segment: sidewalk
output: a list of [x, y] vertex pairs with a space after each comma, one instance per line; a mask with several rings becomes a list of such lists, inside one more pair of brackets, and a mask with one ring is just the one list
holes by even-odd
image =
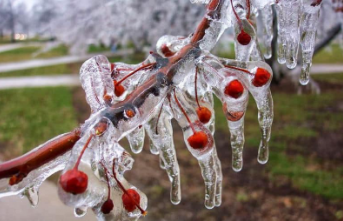
[[14, 43], [10, 44], [0, 45], [0, 53], [3, 52], [16, 49], [18, 48], [27, 47], [35, 46], [39, 47], [37, 46], [41, 46], [44, 44], [42, 43], [37, 42], [35, 43]]
[[95, 216], [89, 208], [87, 213], [84, 217], [80, 218], [75, 218], [73, 208], [67, 206], [62, 203], [58, 197], [57, 193], [57, 189], [56, 185], [49, 181], [45, 181], [42, 185], [39, 192], [39, 201], [38, 206], [34, 208], [30, 205], [29, 201], [25, 198], [21, 199], [19, 196], [15, 196], [5, 197], [0, 199], [0, 220], [15, 221], [21, 221], [25, 220], [32, 221], [73, 221], [77, 220], [84, 221], [94, 221], [96, 220]]
[[38, 67], [49, 66], [60, 64], [65, 64], [78, 62], [83, 61], [81, 62], [85, 61], [90, 58], [97, 55], [102, 54], [106, 56], [123, 56], [133, 52], [133, 50], [131, 49], [127, 49], [125, 50], [121, 50], [114, 53], [112, 52], [103, 52], [91, 54], [81, 55], [72, 55], [54, 58], [44, 59], [37, 59], [25, 61], [6, 63], [0, 63], [0, 72], [4, 72], [11, 71], [20, 70]]
[[63, 75], [41, 76], [20, 77], [16, 77], [0, 78], [0, 90], [13, 88], [34, 87], [38, 87], [59, 86], [73, 86], [80, 85], [79, 75], [77, 74], [67, 74]]

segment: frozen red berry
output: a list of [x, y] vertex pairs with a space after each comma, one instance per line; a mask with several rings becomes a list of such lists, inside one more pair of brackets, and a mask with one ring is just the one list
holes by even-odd
[[247, 45], [249, 44], [251, 40], [251, 36], [243, 30], [242, 29], [239, 35], [238, 33], [237, 40], [241, 45]]
[[207, 146], [208, 142], [208, 138], [207, 134], [201, 131], [197, 131], [199, 132], [196, 132], [191, 136], [188, 138], [188, 142], [190, 146], [194, 149], [202, 149]]
[[271, 76], [271, 74], [265, 69], [261, 68], [257, 68], [254, 78], [252, 81], [252, 84], [256, 87], [260, 87], [266, 84], [269, 80]]
[[135, 116], [135, 111], [132, 109], [129, 108], [125, 110], [125, 115], [129, 118], [131, 118]]
[[106, 104], [110, 105], [112, 101], [112, 97], [108, 94], [105, 94], [103, 97], [104, 100]]
[[119, 97], [125, 92], [125, 88], [120, 84], [117, 84], [117, 81], [112, 82], [114, 83], [115, 90], [115, 94], [118, 98]]
[[170, 50], [169, 47], [165, 44], [164, 43], [161, 47], [161, 51], [165, 57], [170, 57], [174, 55], [175, 53]]
[[228, 96], [232, 97], [236, 99], [240, 97], [243, 93], [244, 92], [244, 88], [242, 84], [238, 80], [234, 80], [232, 81], [226, 85], [225, 90], [224, 88], [224, 93]]
[[103, 204], [101, 208], [102, 213], [107, 214], [108, 214], [113, 210], [114, 206], [113, 201], [111, 199], [107, 199], [109, 200], [106, 200]]
[[233, 121], [234, 122], [239, 120], [244, 116], [244, 112], [243, 111], [231, 112], [227, 110], [227, 106], [225, 102], [223, 105], [223, 111], [226, 117], [229, 121]]
[[200, 107], [196, 109], [197, 113], [197, 114], [200, 121], [201, 122], [205, 124], [206, 123], [208, 123], [211, 118], [212, 113], [211, 112], [208, 108], [204, 107]]
[[10, 186], [20, 183], [25, 177], [25, 175], [21, 173], [20, 173], [16, 175], [13, 175], [9, 180], [9, 185], [12, 185]]
[[133, 189], [130, 189], [126, 191], [128, 193], [125, 193], [122, 195], [122, 199], [123, 205], [126, 211], [131, 212], [132, 212], [138, 207], [136, 206], [140, 204], [140, 196], [137, 192], [137, 191]]
[[60, 176], [60, 178], [59, 182], [64, 191], [74, 194], [80, 194], [85, 192], [87, 188], [88, 184], [88, 176], [83, 172], [76, 169], [71, 169], [73, 170], [69, 170], [65, 173]]

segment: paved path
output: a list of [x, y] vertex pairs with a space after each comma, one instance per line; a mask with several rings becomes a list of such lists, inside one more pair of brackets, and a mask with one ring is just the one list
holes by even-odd
[[324, 74], [339, 73], [343, 73], [343, 64], [316, 64], [312, 66], [310, 72], [312, 74]]
[[91, 210], [89, 209], [87, 213], [84, 217], [80, 218], [75, 218], [74, 215], [73, 208], [65, 206], [59, 199], [57, 193], [57, 186], [53, 183], [49, 181], [45, 181], [42, 185], [39, 192], [39, 202], [36, 208], [32, 208], [27, 199], [25, 198], [21, 199], [19, 196], [15, 196], [5, 197], [0, 199], [0, 220], [7, 221], [22, 221], [26, 220], [31, 221], [73, 221], [77, 220], [84, 221], [94, 221], [96, 220], [95, 216]]
[[36, 59], [18, 62], [4, 63], [0, 63], [0, 72], [4, 72], [11, 71], [20, 70], [38, 67], [49, 66], [61, 64], [75, 63], [76, 62], [85, 61], [90, 58], [96, 55], [101, 54], [105, 55], [106, 56], [123, 56], [133, 52], [132, 48], [126, 50], [121, 50], [114, 53], [112, 52], [104, 52], [91, 54], [81, 55], [72, 55], [54, 58], [44, 59]]
[[63, 75], [41, 76], [19, 77], [0, 78], [0, 90], [13, 88], [34, 87], [60, 86], [71, 86], [80, 85], [79, 75], [75, 74], [67, 74]]
[[16, 49], [19, 48], [25, 47], [38, 46], [42, 46], [42, 43], [36, 42], [38, 43], [16, 43], [10, 44], [0, 45], [0, 53], [3, 52]]

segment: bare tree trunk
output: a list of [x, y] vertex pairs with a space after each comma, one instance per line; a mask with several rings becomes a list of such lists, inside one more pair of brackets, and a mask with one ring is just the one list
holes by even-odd
[[12, 3], [13, 2], [9, 1], [10, 15], [10, 19], [9, 23], [10, 21], [11, 37], [11, 42], [15, 43], [13, 42], [17, 41], [15, 39], [15, 27], [14, 14], [13, 10]]

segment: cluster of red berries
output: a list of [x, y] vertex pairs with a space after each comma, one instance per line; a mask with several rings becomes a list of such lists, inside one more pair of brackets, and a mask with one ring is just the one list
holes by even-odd
[[[88, 176], [83, 172], [76, 169], [72, 169], [61, 175], [59, 182], [64, 191], [75, 195], [84, 193], [86, 191], [88, 184]], [[139, 206], [140, 202], [140, 196], [135, 189], [130, 189], [128, 190], [124, 190], [122, 197], [123, 206], [127, 212], [132, 212]], [[105, 214], [110, 213], [113, 209], [114, 205], [112, 200], [109, 198], [102, 204], [101, 211]], [[144, 211], [141, 213], [145, 214], [146, 212]]]

